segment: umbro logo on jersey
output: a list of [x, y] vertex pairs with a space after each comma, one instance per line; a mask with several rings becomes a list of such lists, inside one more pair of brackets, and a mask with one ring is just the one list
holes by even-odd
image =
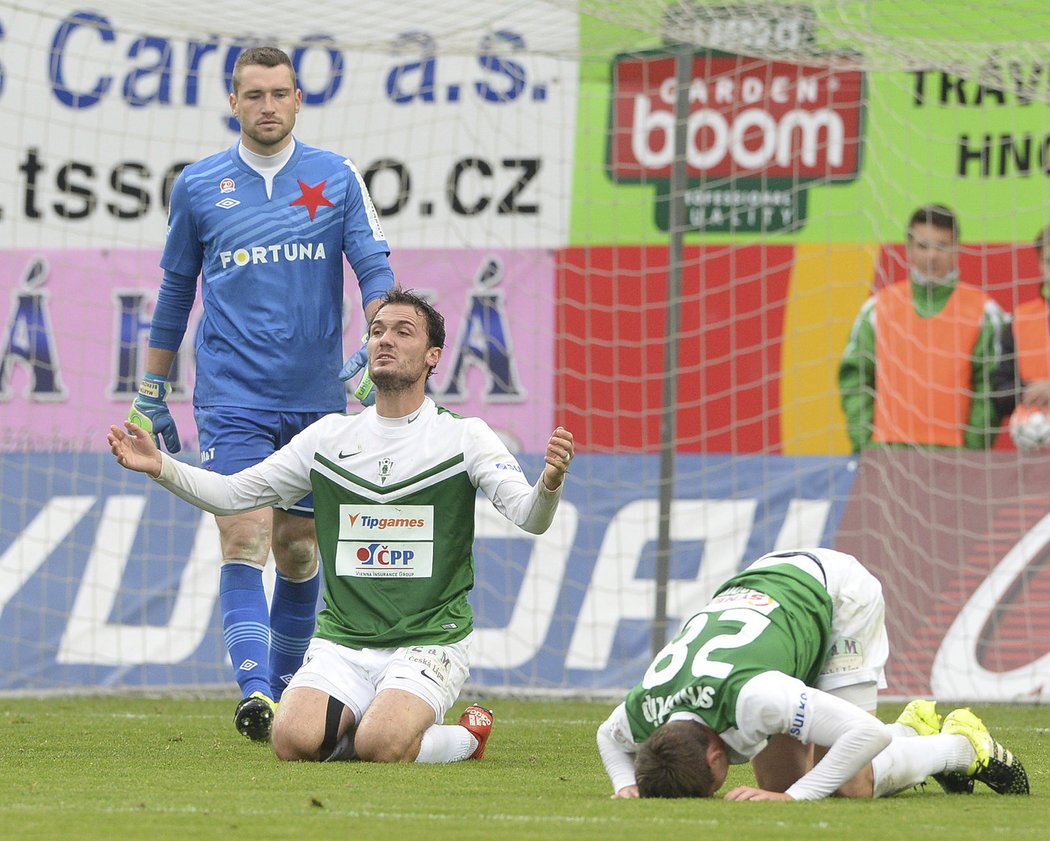
[[215, 206], [225, 209], [229, 209], [238, 206], [240, 203], [240, 201], [229, 197], [226, 197], [217, 202]]

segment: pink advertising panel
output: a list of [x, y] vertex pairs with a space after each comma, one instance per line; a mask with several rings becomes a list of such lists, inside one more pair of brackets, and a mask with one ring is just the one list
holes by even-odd
[[[149, 324], [160, 279], [159, 250], [35, 249], [0, 252], [0, 275], [6, 295], [0, 296], [0, 451], [104, 451], [108, 426], [125, 418], [143, 369]], [[399, 284], [427, 294], [446, 318], [447, 340], [444, 355], [430, 386], [434, 399], [457, 413], [484, 417], [516, 451], [540, 452], [555, 422], [553, 406], [554, 257], [548, 249], [419, 249], [395, 252], [390, 258]], [[191, 399], [193, 376], [192, 336], [199, 316], [199, 295], [173, 378], [176, 388], [169, 402], [188, 453], [197, 446]], [[348, 268], [346, 355], [358, 347], [365, 328], [353, 276]]]

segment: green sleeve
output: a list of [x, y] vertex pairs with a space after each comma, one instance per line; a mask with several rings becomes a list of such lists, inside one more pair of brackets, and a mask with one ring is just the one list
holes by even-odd
[[875, 386], [875, 329], [873, 321], [874, 307], [874, 298], [870, 298], [863, 306], [853, 325], [847, 345], [839, 366], [838, 376], [841, 405], [845, 414], [847, 434], [851, 443], [853, 452], [857, 453], [870, 445], [873, 426]]
[[998, 434], [1001, 418], [994, 399], [993, 377], [1000, 363], [1002, 331], [1005, 325], [1005, 317], [998, 305], [992, 304], [986, 311], [972, 356], [972, 387], [973, 396], [964, 443], [966, 449], [991, 449]]

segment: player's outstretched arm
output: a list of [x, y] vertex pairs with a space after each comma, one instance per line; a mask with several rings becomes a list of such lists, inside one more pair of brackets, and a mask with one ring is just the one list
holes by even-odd
[[635, 757], [636, 749], [628, 736], [629, 726], [622, 702], [599, 727], [596, 736], [599, 753], [613, 787], [612, 799], [634, 799], [639, 797], [639, 791], [635, 776]]
[[147, 474], [154, 478], [159, 478], [163, 463], [161, 454], [152, 436], [140, 427], [128, 421], [124, 421], [124, 430], [116, 425], [111, 426], [107, 439], [116, 461], [123, 467], [130, 470]]
[[548, 442], [545, 453], [545, 465], [542, 477], [544, 485], [548, 490], [553, 491], [561, 487], [574, 454], [573, 434], [560, 425], [553, 432]]

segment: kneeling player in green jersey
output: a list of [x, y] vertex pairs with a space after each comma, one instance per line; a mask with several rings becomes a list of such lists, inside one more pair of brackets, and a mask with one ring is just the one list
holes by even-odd
[[150, 436], [132, 424], [110, 428], [109, 446], [120, 465], [149, 475], [172, 492], [206, 510], [221, 514], [295, 502], [313, 492], [316, 528], [325, 582], [325, 605], [304, 662], [284, 692], [273, 723], [272, 745], [280, 759], [448, 762], [482, 757], [493, 723], [491, 711], [471, 704], [454, 725], [441, 725], [468, 676], [473, 619], [467, 595], [474, 582], [473, 549], [476, 493], [479, 487], [501, 513], [528, 533], [542, 534], [553, 521], [574, 449], [572, 433], [558, 426], [547, 441], [543, 473], [533, 486], [500, 438], [481, 419], [460, 417], [436, 406], [425, 394], [425, 383], [441, 357], [445, 334], [443, 317], [421, 296], [396, 288], [384, 297], [370, 322], [367, 343], [369, 368], [376, 392], [375, 405], [355, 415], [330, 414], [308, 427], [274, 454], [247, 470], [226, 477], [183, 464], [158, 451]]
[[[888, 652], [881, 584], [852, 556], [827, 549], [818, 548], [765, 555], [725, 583], [652, 662], [641, 681], [598, 729], [598, 748], [617, 797], [711, 797], [725, 782], [729, 765], [753, 761], [758, 787], [738, 786], [727, 793], [729, 800], [817, 799], [829, 796], [880, 797], [917, 785], [932, 774], [948, 791], [965, 793], [977, 779], [1001, 794], [1028, 794], [1028, 779], [1021, 763], [991, 737], [981, 721], [968, 710], [955, 710], [942, 721], [931, 701], [912, 702], [894, 725], [883, 724], [873, 714]], [[807, 745], [816, 746], [816, 764], [806, 766]]]

